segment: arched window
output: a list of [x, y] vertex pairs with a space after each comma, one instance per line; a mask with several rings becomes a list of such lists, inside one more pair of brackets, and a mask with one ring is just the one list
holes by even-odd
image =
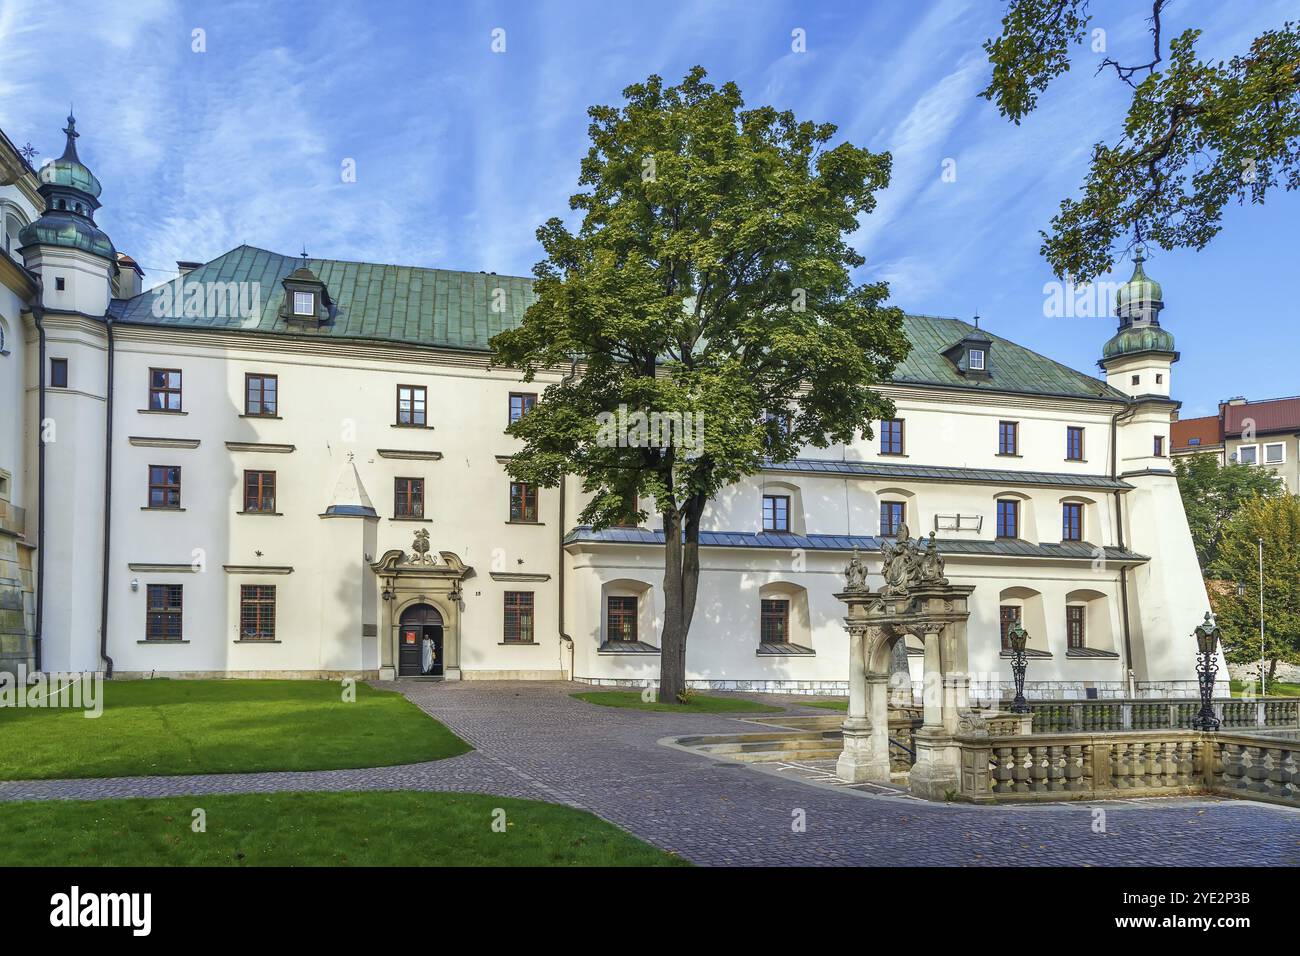
[[807, 591], [804, 587], [788, 582], [773, 582], [760, 587], [758, 631], [759, 654], [786, 656], [813, 653]]

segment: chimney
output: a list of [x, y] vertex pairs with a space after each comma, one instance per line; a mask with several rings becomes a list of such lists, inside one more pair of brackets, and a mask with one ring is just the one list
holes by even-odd
[[120, 252], [115, 255], [118, 268], [114, 292], [116, 298], [123, 299], [131, 298], [140, 294], [142, 290], [142, 280], [145, 274], [132, 257]]
[[178, 260], [176, 264], [179, 275], [178, 277], [182, 278], [190, 272], [204, 264], [200, 262], [184, 261]]

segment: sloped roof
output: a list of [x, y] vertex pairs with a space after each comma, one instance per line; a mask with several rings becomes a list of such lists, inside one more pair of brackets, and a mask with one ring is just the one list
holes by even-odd
[[[883, 540], [880, 536], [857, 535], [796, 534], [787, 532], [720, 532], [700, 531], [700, 544], [704, 547], [795, 549], [850, 552], [856, 548], [869, 556], [879, 553]], [[994, 557], [1092, 561], [1097, 557], [1096, 546], [1085, 542], [1034, 543], [1017, 539], [975, 540], [936, 539], [937, 548], [945, 558], [960, 555]], [[608, 528], [596, 531], [588, 526], [578, 526], [567, 533], [563, 544], [601, 543], [663, 546], [664, 531], [641, 528]], [[1146, 563], [1150, 557], [1122, 548], [1109, 546], [1102, 549], [1107, 561], [1129, 564]]]
[[1172, 448], [1176, 450], [1188, 448], [1217, 446], [1222, 440], [1220, 432], [1220, 420], [1218, 416], [1207, 416], [1175, 421], [1171, 427], [1171, 436]]
[[[305, 264], [325, 283], [336, 310], [333, 321], [308, 334], [314, 337], [384, 341], [463, 350], [487, 351], [491, 336], [519, 324], [534, 298], [531, 278], [469, 272], [285, 256], [244, 244], [185, 275], [184, 283], [253, 283], [260, 291], [260, 313], [247, 322], [241, 315], [184, 316], [182, 308], [160, 317], [153, 315], [153, 289], [129, 300], [115, 300], [110, 309], [117, 323], [302, 335], [304, 331], [287, 323], [280, 314], [284, 296], [283, 279]], [[991, 392], [1011, 392], [1122, 401], [1126, 396], [1098, 379], [1072, 369], [962, 320], [907, 314], [903, 324], [913, 350], [896, 369], [894, 379], [897, 384], [942, 386]], [[941, 353], [954, 343], [977, 331], [991, 340], [988, 380], [966, 378]]]
[[1247, 421], [1253, 421], [1255, 433], [1286, 431], [1300, 432], [1300, 396], [1267, 400], [1254, 401], [1241, 404], [1226, 404], [1222, 406], [1224, 435], [1239, 436], [1244, 429]]
[[890, 462], [804, 458], [796, 458], [781, 462], [769, 462], [764, 465], [764, 471], [775, 473], [789, 472], [890, 479], [902, 479], [973, 483], [1038, 485], [1101, 490], [1129, 490], [1134, 486], [1122, 480], [1103, 475], [1078, 474], [943, 466], [915, 465]]

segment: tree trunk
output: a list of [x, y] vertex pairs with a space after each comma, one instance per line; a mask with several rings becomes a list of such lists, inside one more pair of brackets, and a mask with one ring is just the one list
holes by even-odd
[[664, 625], [661, 643], [660, 702], [677, 703], [686, 688], [686, 645], [697, 597], [699, 576], [699, 548], [700, 520], [707, 500], [698, 494], [687, 501], [682, 518], [675, 514], [663, 514], [665, 528]]
[[663, 518], [665, 541], [664, 600], [664, 618], [661, 638], [659, 699], [660, 703], [677, 703], [685, 690], [685, 648], [686, 634], [682, 624], [683, 593], [682, 570], [683, 558], [682, 537], [677, 513], [664, 511]]

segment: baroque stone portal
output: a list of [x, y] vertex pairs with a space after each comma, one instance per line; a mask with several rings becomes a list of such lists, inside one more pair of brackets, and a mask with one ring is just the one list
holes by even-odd
[[866, 567], [856, 549], [845, 571], [845, 589], [836, 595], [849, 606], [845, 620], [850, 642], [850, 700], [843, 728], [844, 747], [837, 765], [838, 777], [849, 782], [890, 782], [888, 715], [890, 665], [894, 644], [910, 635], [920, 639], [924, 647], [923, 725], [913, 736], [916, 753], [910, 780], [911, 792], [928, 799], [942, 800], [959, 789], [960, 750], [954, 739], [962, 718], [968, 715], [969, 682], [967, 641], [968, 599], [974, 587], [950, 584], [933, 533], [925, 544], [908, 537], [907, 527], [901, 525], [897, 539], [881, 545], [883, 587], [875, 593], [868, 588]]

